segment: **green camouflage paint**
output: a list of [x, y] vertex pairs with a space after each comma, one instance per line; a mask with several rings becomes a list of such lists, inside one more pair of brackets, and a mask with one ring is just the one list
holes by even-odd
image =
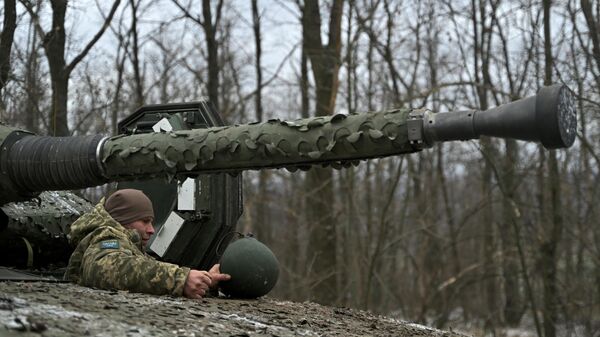
[[154, 133], [112, 137], [105, 142], [101, 155], [106, 177], [110, 180], [125, 180], [132, 177], [166, 177], [171, 178], [178, 174], [220, 172], [236, 172], [240, 170], [284, 167], [290, 170], [303, 169], [315, 164], [337, 168], [357, 164], [359, 160], [407, 153], [415, 151], [408, 141], [406, 122], [410, 110], [398, 109], [382, 112], [310, 118], [292, 121], [270, 120], [264, 123], [218, 127], [162, 133]]

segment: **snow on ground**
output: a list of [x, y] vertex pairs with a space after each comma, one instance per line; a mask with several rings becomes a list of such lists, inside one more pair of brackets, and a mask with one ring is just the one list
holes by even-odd
[[255, 300], [240, 300], [220, 298], [209, 298], [197, 300], [140, 294], [118, 291], [96, 290], [65, 283], [23, 282], [0, 282], [0, 336], [83, 336], [246, 336], [391, 336], [456, 337], [465, 336], [451, 332], [447, 332], [372, 314], [367, 312], [345, 308], [325, 307], [311, 302], [297, 303], [263, 298]]

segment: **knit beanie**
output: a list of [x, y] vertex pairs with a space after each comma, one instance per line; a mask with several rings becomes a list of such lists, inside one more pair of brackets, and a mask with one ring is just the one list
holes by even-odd
[[142, 191], [134, 189], [124, 189], [114, 192], [105, 202], [104, 207], [111, 217], [121, 224], [126, 225], [138, 220], [150, 217], [154, 218], [154, 213], [152, 203], [150, 200]]

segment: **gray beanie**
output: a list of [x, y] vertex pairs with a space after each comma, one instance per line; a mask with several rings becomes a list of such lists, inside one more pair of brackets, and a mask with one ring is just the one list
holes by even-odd
[[152, 203], [150, 200], [142, 191], [134, 189], [124, 189], [114, 192], [105, 202], [104, 207], [111, 217], [121, 224], [126, 225], [138, 220], [150, 217], [154, 218], [154, 213]]

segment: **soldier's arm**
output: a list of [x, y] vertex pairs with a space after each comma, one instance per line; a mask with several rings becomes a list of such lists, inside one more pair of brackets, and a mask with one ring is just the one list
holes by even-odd
[[134, 254], [127, 242], [117, 239], [99, 241], [91, 244], [84, 254], [82, 262], [82, 272], [81, 285], [95, 287], [103, 289], [113, 289], [152, 294], [181, 296], [189, 273], [190, 269], [172, 264], [158, 261], [142, 255]]

